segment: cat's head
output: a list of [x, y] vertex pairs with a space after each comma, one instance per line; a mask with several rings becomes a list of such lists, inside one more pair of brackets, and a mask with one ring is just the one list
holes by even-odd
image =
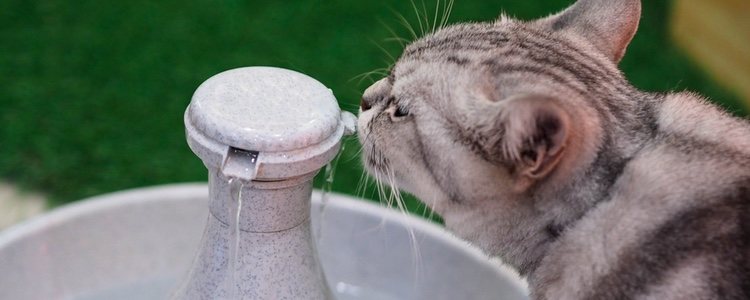
[[624, 81], [616, 66], [636, 31], [640, 15], [640, 2], [636, 0], [580, 0], [565, 11], [543, 19], [525, 22], [502, 18], [496, 22], [459, 24], [441, 29], [410, 44], [392, 69], [390, 76], [377, 82], [367, 89], [363, 97], [359, 117], [359, 137], [363, 147], [363, 159], [368, 170], [377, 178], [415, 195], [442, 214], [463, 209], [514, 206], [535, 191], [564, 183], [577, 167], [591, 163], [602, 141], [602, 127], [613, 114], [607, 102]]

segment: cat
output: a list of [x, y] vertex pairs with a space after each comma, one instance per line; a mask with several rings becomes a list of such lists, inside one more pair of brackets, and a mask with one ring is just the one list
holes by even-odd
[[558, 14], [532, 21], [519, 21], [502, 16], [497, 22], [456, 24], [440, 29], [409, 44], [388, 75], [365, 90], [360, 107], [357, 132], [363, 149], [363, 161], [369, 173], [396, 188], [414, 194], [443, 218], [447, 229], [517, 269], [528, 281], [532, 299], [750, 299], [750, 121], [732, 116], [693, 93], [649, 93], [638, 90], [627, 81], [617, 67], [638, 27], [641, 11], [640, 0], [580, 0]]

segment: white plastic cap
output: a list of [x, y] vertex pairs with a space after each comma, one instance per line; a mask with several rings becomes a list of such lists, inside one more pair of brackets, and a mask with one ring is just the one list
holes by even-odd
[[309, 76], [293, 71], [270, 67], [246, 67], [223, 72], [208, 79], [196, 91], [184, 118], [190, 147], [210, 167], [221, 167], [233, 148], [258, 152], [258, 178], [275, 179], [296, 176], [315, 171], [330, 161], [338, 150], [341, 136], [352, 131], [351, 125], [354, 116], [348, 113], [342, 113], [331, 90]]

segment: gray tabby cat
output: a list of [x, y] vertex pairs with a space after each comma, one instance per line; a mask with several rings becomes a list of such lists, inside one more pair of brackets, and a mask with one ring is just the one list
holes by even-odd
[[640, 16], [640, 0], [580, 0], [568, 9], [548, 18], [527, 22], [505, 18], [493, 23], [462, 24], [444, 28], [409, 45], [387, 78], [377, 82], [366, 91], [361, 104], [359, 131], [366, 168], [377, 177], [420, 198], [443, 217], [448, 228], [492, 255], [498, 256], [528, 278], [533, 299], [750, 299], [750, 123], [733, 117], [693, 93], [645, 93], [631, 86], [616, 67], [636, 31]]

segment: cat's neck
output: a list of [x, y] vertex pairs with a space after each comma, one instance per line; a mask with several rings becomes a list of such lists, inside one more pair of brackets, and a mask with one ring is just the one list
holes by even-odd
[[657, 115], [666, 95], [642, 93], [634, 89], [627, 93], [628, 98], [614, 98], [610, 101], [619, 101], [625, 109], [608, 115], [611, 119], [606, 121], [598, 149], [588, 164], [580, 166], [564, 175], [564, 184], [552, 184], [540, 183], [537, 189], [533, 190], [532, 201], [523, 207], [510, 210], [499, 208], [487, 208], [498, 214], [491, 216], [478, 216], [470, 211], [461, 212], [446, 217], [447, 225], [456, 224], [455, 228], [461, 228], [475, 232], [483, 226], [487, 228], [499, 224], [505, 224], [491, 230], [486, 230], [488, 236], [475, 238], [479, 240], [493, 240], [491, 244], [480, 245], [515, 267], [524, 275], [531, 276], [548, 250], [565, 231], [585, 216], [588, 211], [610, 198], [611, 189], [630, 160], [646, 145], [654, 138], [657, 130]]
[[[685, 211], [701, 211], [718, 207], [730, 207], [731, 212], [737, 210], [732, 206], [727, 206], [727, 199], [746, 197], [750, 162], [750, 124], [745, 120], [733, 117], [698, 96], [686, 93], [664, 95], [652, 109], [655, 125], [652, 137], [644, 140], [642, 146], [630, 156], [625, 168], [599, 201], [594, 204], [557, 239], [547, 244], [541, 261], [535, 261], [539, 267], [528, 273], [530, 284], [537, 295], [547, 295], [539, 299], [553, 299], [549, 295], [564, 298], [581, 298], [558, 293], [568, 287], [577, 285], [576, 291], [587, 290], [580, 283], [597, 285], [596, 279], [606, 272], [621, 273], [615, 267], [632, 253], [643, 251], [646, 244], [653, 244], [654, 233], [672, 220], [690, 222], [690, 218], [681, 217]], [[705, 236], [681, 225], [679, 229], [684, 236]], [[720, 221], [703, 229], [714, 233]], [[626, 268], [639, 268], [626, 259]], [[663, 242], [670, 245], [674, 242]]]
[[[527, 266], [526, 273], [533, 274], [541, 260], [568, 228], [572, 227], [598, 206], [611, 200], [613, 196], [622, 192], [623, 184], [616, 181], [622, 178], [627, 166], [645, 149], [664, 142], [665, 138], [698, 140], [713, 144], [720, 144], [740, 153], [750, 154], [750, 130], [746, 121], [732, 117], [722, 110], [698, 96], [690, 93], [662, 94], [653, 94], [634, 91], [629, 94], [631, 98], [619, 101], [633, 101], [631, 105], [622, 105], [631, 109], [621, 112], [615, 123], [611, 123], [603, 136], [604, 140], [592, 163], [576, 171], [566, 185], [556, 188], [540, 189], [535, 196], [535, 209], [541, 213], [535, 216], [540, 220], [536, 229], [540, 235], [547, 233], [547, 239], [541, 242], [537, 240], [527, 244], [519, 243], [519, 248], [540, 248], [530, 252], [538, 255], [524, 257], [520, 265]], [[625, 189], [639, 188], [625, 184]]]
[[[603, 120], [600, 145], [587, 165], [579, 166], [565, 175], [564, 184], [540, 184], [538, 189], [533, 191], [534, 209], [539, 214], [531, 217], [539, 219], [536, 230], [542, 235], [547, 234], [547, 239], [543, 242], [535, 241], [536, 245], [522, 245], [523, 248], [532, 247], [547, 248], [568, 228], [574, 224], [598, 204], [610, 198], [611, 189], [630, 160], [646, 145], [654, 138], [657, 130], [657, 113], [666, 96], [659, 94], [648, 94], [633, 89], [609, 100], [620, 104], [619, 111], [608, 111], [607, 120]], [[532, 273], [541, 257], [529, 257], [529, 261], [521, 263], [529, 266], [527, 272]], [[542, 256], [546, 253], [546, 249], [535, 252]]]

